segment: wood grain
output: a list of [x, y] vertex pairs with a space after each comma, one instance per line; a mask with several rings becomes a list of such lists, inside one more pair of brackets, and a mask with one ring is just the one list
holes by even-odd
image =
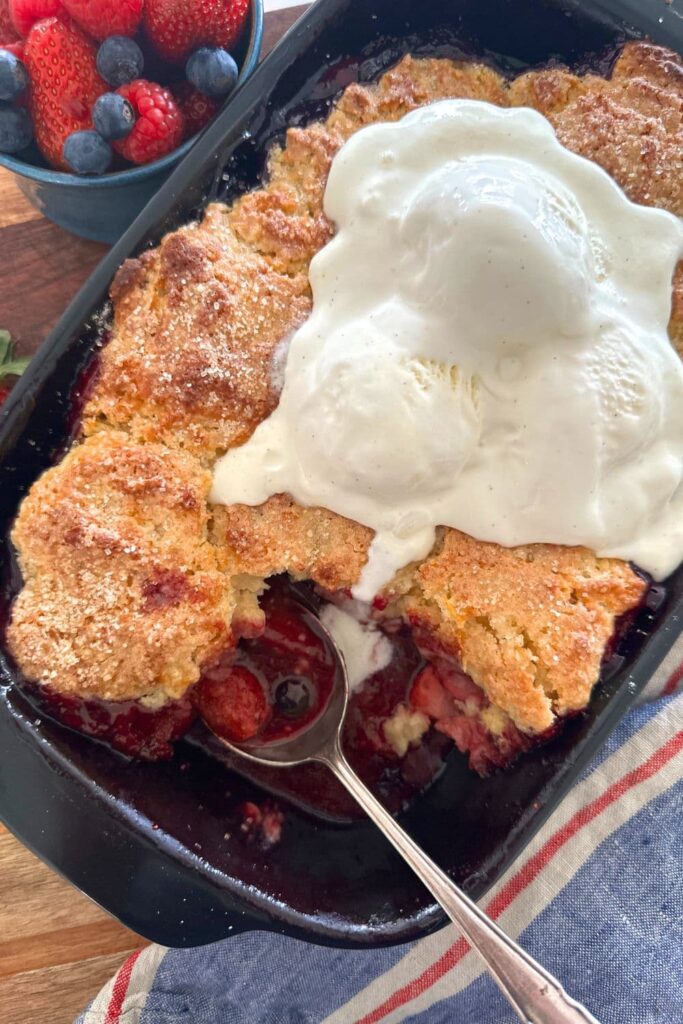
[[141, 938], [121, 925], [41, 862], [0, 825], [0, 1022], [6, 1024], [69, 1024], [132, 951], [145, 944]]
[[86, 959], [82, 961], [40, 970], [23, 972], [0, 982], [0, 1019], [3, 1024], [71, 1024], [89, 1001], [117, 970], [126, 957], [115, 954]]
[[[2, 255], [3, 270], [0, 279], [0, 327], [10, 331], [22, 354], [34, 354], [59, 317], [68, 301], [87, 278], [106, 250], [106, 246], [76, 238], [35, 213], [20, 193], [8, 172], [0, 169], [0, 251]], [[5, 218], [5, 205], [8, 200], [13, 212], [13, 221], [8, 224]], [[25, 218], [21, 219], [20, 201], [24, 206]]]
[[[89, 899], [45, 866], [0, 825], [0, 1024], [69, 1024], [143, 940], [114, 920]], [[34, 354], [68, 303], [106, 250], [104, 246], [79, 239], [50, 223], [28, 204], [9, 173], [0, 168], [0, 327], [11, 331], [21, 354]], [[266, 15], [263, 52], [267, 53], [304, 8], [294, 8]]]

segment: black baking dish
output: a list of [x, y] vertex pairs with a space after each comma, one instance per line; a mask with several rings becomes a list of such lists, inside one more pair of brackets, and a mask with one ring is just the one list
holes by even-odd
[[[170, 763], [136, 764], [50, 720], [18, 689], [5, 656], [0, 664], [0, 817], [32, 850], [127, 925], [150, 939], [175, 947], [207, 943], [250, 928], [270, 929], [329, 944], [375, 946], [409, 940], [440, 926], [444, 917], [413, 875], [369, 822], [336, 827], [291, 808], [281, 842], [266, 854], [226, 838], [225, 807], [233, 799], [260, 799], [257, 787], [183, 742]], [[259, 182], [267, 147], [288, 125], [323, 114], [331, 97], [354, 78], [372, 79], [406, 52], [447, 56], [479, 56], [511, 71], [557, 59], [575, 66], [603, 67], [623, 39], [642, 35], [683, 51], [681, 1], [584, 0], [319, 0], [288, 34], [218, 118], [77, 295], [0, 415], [0, 526], [5, 539], [23, 493], [64, 447], [70, 431], [69, 397], [79, 372], [102, 332], [109, 283], [120, 263], [199, 213], [210, 197], [228, 198]], [[626, 637], [621, 668], [598, 685], [589, 712], [568, 722], [555, 740], [523, 757], [513, 768], [483, 780], [469, 771], [455, 752], [440, 780], [404, 815], [407, 828], [434, 858], [477, 899], [497, 880], [553, 810], [626, 711], [678, 635], [683, 611], [683, 568], [667, 582], [665, 602], [657, 609], [643, 612]]]

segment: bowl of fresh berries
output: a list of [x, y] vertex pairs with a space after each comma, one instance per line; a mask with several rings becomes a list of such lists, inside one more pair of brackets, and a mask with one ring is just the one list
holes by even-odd
[[238, 85], [248, 77], [258, 62], [262, 36], [263, 0], [0, 0], [0, 164], [15, 175], [18, 186], [34, 206], [57, 224], [83, 237], [109, 243], [117, 240]]

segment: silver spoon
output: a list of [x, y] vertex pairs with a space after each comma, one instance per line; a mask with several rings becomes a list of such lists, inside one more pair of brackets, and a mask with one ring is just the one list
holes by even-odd
[[324, 635], [339, 663], [335, 686], [326, 708], [310, 726], [291, 737], [264, 745], [251, 743], [238, 747], [216, 734], [217, 739], [233, 752], [260, 765], [289, 767], [310, 762], [320, 762], [330, 769], [406, 861], [484, 961], [492, 977], [524, 1024], [598, 1024], [595, 1018], [583, 1007], [567, 995], [560, 983], [498, 927], [422, 850], [378, 801], [349, 765], [341, 749], [341, 736], [348, 700], [348, 678], [343, 656], [329, 632], [310, 609], [308, 599], [299, 594], [303, 615], [315, 619], [315, 628]]

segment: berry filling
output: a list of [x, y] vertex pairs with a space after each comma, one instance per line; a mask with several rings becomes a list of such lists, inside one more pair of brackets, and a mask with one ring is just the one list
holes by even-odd
[[201, 716], [213, 731], [229, 740], [240, 743], [258, 737], [263, 744], [282, 739], [308, 726], [325, 707], [333, 689], [335, 677], [335, 661], [321, 632], [317, 630], [313, 617], [306, 613], [284, 588], [277, 587], [277, 593], [266, 593], [262, 603], [266, 616], [265, 630], [259, 638], [242, 640], [236, 654], [232, 652], [205, 671], [196, 688], [194, 700]]
[[470, 768], [485, 776], [494, 768], [506, 766], [520, 753], [528, 749], [535, 742], [548, 738], [547, 736], [531, 738], [521, 733], [505, 715], [490, 704], [482, 690], [465, 674], [444, 659], [435, 658], [416, 678], [410, 692], [410, 705], [427, 715], [438, 731], [452, 739], [460, 752], [468, 755]]
[[147, 708], [138, 701], [110, 702], [96, 699], [86, 700], [70, 695], [62, 694], [47, 687], [40, 687], [39, 694], [40, 703], [47, 713], [65, 725], [86, 735], [105, 742], [127, 756], [151, 761], [168, 759], [173, 756], [175, 742], [185, 735], [196, 718], [196, 711], [188, 697], [168, 703], [157, 709]]
[[[34, 690], [44, 711], [67, 726], [106, 743], [126, 756], [147, 760], [170, 759], [175, 745], [201, 719], [217, 735], [238, 744], [257, 739], [260, 743], [275, 742], [309, 726], [327, 705], [335, 680], [335, 660], [316, 620], [293, 595], [285, 578], [274, 579], [261, 602], [266, 623], [259, 637], [242, 639], [237, 649], [227, 652], [206, 669], [196, 686], [182, 699], [155, 709], [134, 701], [120, 703], [82, 699], [42, 688]], [[421, 644], [409, 627], [395, 625], [390, 632], [393, 655], [388, 665], [371, 675], [350, 697], [344, 732], [344, 747], [353, 766], [393, 813], [399, 810], [440, 775], [453, 744], [467, 757], [471, 768], [482, 775], [510, 764], [519, 754], [550, 738], [555, 729], [540, 737], [524, 736], [453, 661]], [[356, 805], [329, 773], [316, 764], [283, 771], [250, 765], [220, 746], [205, 730], [192, 729], [192, 742], [274, 793], [327, 816], [344, 820], [359, 816]], [[260, 843], [271, 843], [282, 822], [265, 815], [263, 829], [257, 820]], [[653, 588], [645, 610], [652, 616], [655, 598], [661, 603], [661, 588]], [[613, 644], [604, 657], [606, 676], [615, 657]], [[625, 616], [615, 635], [621, 638], [633, 619]], [[255, 817], [244, 815], [251, 832]]]

